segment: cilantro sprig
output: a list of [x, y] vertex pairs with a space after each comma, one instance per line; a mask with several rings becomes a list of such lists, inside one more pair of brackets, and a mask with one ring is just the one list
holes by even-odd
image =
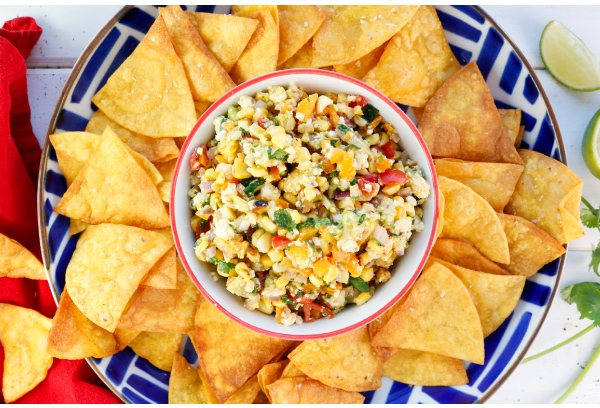
[[[586, 207], [581, 209], [580, 213], [580, 217], [583, 225], [588, 228], [596, 228], [600, 232], [600, 208], [595, 208], [591, 205], [589, 201], [582, 197], [581, 200], [585, 205]], [[593, 250], [589, 268], [593, 270], [596, 275], [600, 276], [600, 241]]]
[[215, 257], [211, 257], [208, 261], [209, 262], [217, 265], [217, 271], [225, 275], [228, 275], [231, 270], [235, 268], [235, 264], [227, 262], [220, 260]]

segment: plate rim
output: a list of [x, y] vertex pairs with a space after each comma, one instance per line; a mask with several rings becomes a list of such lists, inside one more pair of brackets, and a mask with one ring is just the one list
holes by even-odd
[[[44, 209], [44, 192], [50, 148], [49, 136], [54, 133], [59, 115], [63, 108], [67, 97], [83, 67], [87, 62], [91, 53], [95, 50], [102, 40], [124, 15], [136, 6], [128, 5], [120, 9], [100, 30], [90, 41], [78, 58], [62, 89], [49, 122], [45, 137], [38, 176], [37, 193], [37, 213], [39, 237], [43, 263], [49, 286], [55, 302], [58, 306], [59, 300], [55, 285], [51, 284], [50, 267], [51, 261]], [[488, 13], [480, 5], [471, 5], [493, 28], [497, 30], [510, 45], [523, 63], [543, 98], [554, 133], [557, 146], [561, 156], [562, 163], [568, 166], [567, 157], [561, 132], [553, 109], [549, 99], [535, 71], [521, 50]], [[556, 276], [556, 281], [549, 296], [548, 303], [544, 309], [540, 320], [532, 335], [521, 352], [505, 374], [475, 402], [479, 404], [485, 403], [508, 379], [518, 367], [536, 338], [547, 317], [561, 282], [563, 270], [565, 266], [569, 244], [564, 244], [565, 252], [561, 257]], [[85, 359], [96, 374], [115, 395], [125, 403], [133, 403], [126, 399], [101, 372], [91, 358]]]

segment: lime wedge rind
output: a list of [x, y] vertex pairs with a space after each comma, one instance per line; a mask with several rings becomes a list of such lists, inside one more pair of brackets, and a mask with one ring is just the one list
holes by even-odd
[[582, 143], [582, 156], [589, 170], [596, 178], [600, 178], [600, 110], [598, 110], [590, 121], [585, 131]]

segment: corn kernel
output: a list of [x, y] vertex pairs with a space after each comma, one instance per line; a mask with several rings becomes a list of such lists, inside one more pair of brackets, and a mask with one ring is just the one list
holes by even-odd
[[202, 177], [202, 180], [205, 181], [214, 181], [218, 178], [217, 177], [215, 170], [212, 168], [208, 168], [210, 169], [207, 169]]
[[273, 300], [272, 305], [278, 308], [282, 308], [282, 309], [287, 305], [284, 302], [280, 301], [274, 301]]
[[249, 170], [252, 176], [257, 177], [265, 177], [269, 174], [267, 170], [259, 166], [253, 165]]
[[313, 201], [317, 196], [318, 192], [319, 191], [312, 187], [306, 187], [304, 191], [304, 194], [307, 200], [309, 201]]
[[296, 162], [300, 163], [305, 161], [309, 161], [311, 158], [310, 154], [306, 148], [297, 148], [296, 150], [297, 154], [296, 158]]
[[295, 205], [295, 204], [297, 200], [296, 196], [290, 193], [284, 193], [283, 196], [284, 199], [290, 203], [290, 204]]
[[391, 195], [395, 194], [396, 193], [400, 190], [401, 185], [399, 184], [392, 184], [384, 187], [381, 191], [386, 194]]
[[309, 277], [310, 282], [317, 287], [317, 288], [322, 286], [323, 285], [323, 281], [316, 276], [315, 274], [311, 274]]
[[284, 255], [283, 252], [284, 251], [278, 251], [273, 248], [271, 248], [268, 252], [267, 254], [273, 262], [278, 262], [282, 260]]
[[283, 277], [279, 277], [275, 283], [276, 287], [279, 288], [284, 288], [289, 282], [289, 280]]
[[208, 240], [204, 239], [200, 242], [200, 243], [195, 249], [195, 253], [198, 258], [203, 261], [207, 261], [206, 260], [203, 254], [204, 250], [206, 250], [207, 249], [209, 245]]
[[371, 298], [371, 294], [368, 292], [364, 292], [354, 299], [356, 304], [360, 306], [361, 305], [365, 303]]
[[268, 232], [272, 234], [275, 234], [277, 230], [277, 226], [272, 222], [268, 216], [262, 216], [259, 220], [258, 222], [259, 226]]
[[298, 211], [294, 210], [290, 210], [288, 211], [293, 220], [296, 224], [303, 222], [301, 214]]
[[267, 253], [270, 248], [271, 248], [272, 242], [272, 236], [270, 233], [266, 232], [257, 240], [257, 244], [256, 246], [258, 250], [262, 253]]
[[247, 201], [238, 196], [233, 196], [232, 199], [233, 204], [236, 210], [241, 211], [239, 212], [245, 213], [249, 210], [249, 206]]
[[260, 258], [260, 262], [263, 266], [267, 268], [271, 268], [272, 267], [274, 263], [270, 257], [266, 254], [263, 254]]
[[380, 140], [380, 135], [377, 133], [373, 133], [375, 134], [370, 135], [366, 140], [371, 146], [376, 145], [378, 144]]
[[272, 314], [274, 310], [274, 308], [271, 302], [264, 298], [261, 298], [258, 305], [258, 310], [266, 314]]
[[238, 111], [237, 116], [237, 120], [249, 118], [253, 116], [255, 112], [255, 109], [252, 107], [243, 107]]
[[224, 206], [220, 208], [221, 213], [223, 218], [227, 219], [229, 221], [233, 221], [237, 218], [234, 212], [227, 206]]
[[237, 158], [234, 162], [233, 167], [233, 176], [237, 179], [242, 179], [246, 178], [251, 177], [251, 174], [247, 171], [248, 167], [246, 163], [242, 160]]
[[362, 279], [366, 282], [368, 282], [372, 280], [374, 276], [374, 272], [373, 268], [366, 268], [361, 272], [360, 277]]

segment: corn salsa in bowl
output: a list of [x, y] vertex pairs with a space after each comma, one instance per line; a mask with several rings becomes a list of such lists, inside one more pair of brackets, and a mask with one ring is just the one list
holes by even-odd
[[196, 236], [194, 251], [197, 259], [217, 265], [211, 274], [214, 280], [225, 277], [227, 291], [244, 299], [246, 309], [274, 315], [278, 324], [289, 326], [322, 318], [331, 319], [349, 304], [364, 305], [377, 289], [391, 278], [390, 267], [408, 248], [412, 233], [424, 230], [422, 205], [430, 194], [430, 186], [417, 162], [401, 149], [402, 141], [394, 128], [364, 96], [339, 93], [308, 94], [293, 82], [286, 88], [274, 85], [252, 96], [243, 94], [236, 103], [228, 107], [226, 115], [213, 119], [215, 137], [206, 144], [194, 147], [190, 157], [191, 187], [188, 193], [193, 214], [191, 224]]

